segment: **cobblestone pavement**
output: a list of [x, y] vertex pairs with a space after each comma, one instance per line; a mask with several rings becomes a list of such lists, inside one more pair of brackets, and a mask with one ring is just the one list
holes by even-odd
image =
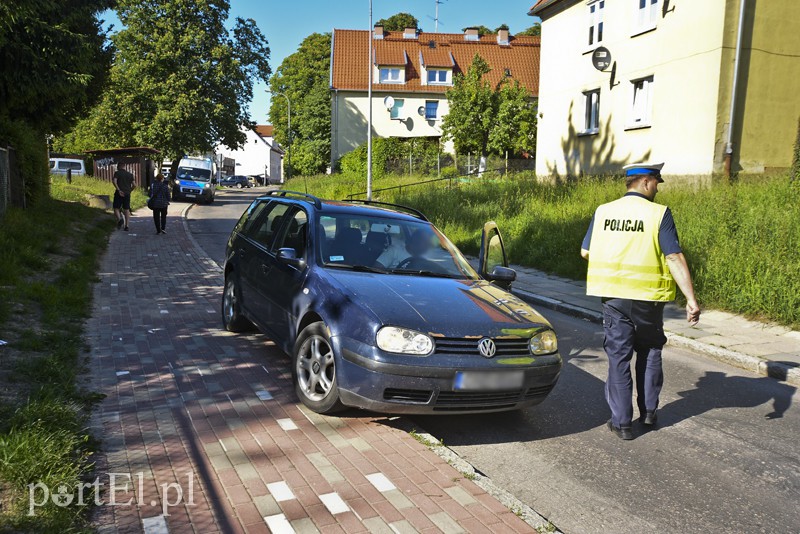
[[94, 522], [99, 532], [197, 533], [228, 532], [379, 532], [531, 532], [533, 528], [401, 428], [396, 418], [353, 411], [336, 418], [313, 414], [300, 405], [293, 392], [288, 357], [261, 335], [232, 335], [220, 329], [221, 273], [218, 266], [198, 253], [180, 221], [181, 204], [171, 205], [166, 235], [156, 237], [149, 210], [136, 213], [127, 232], [115, 231], [101, 265], [95, 291], [93, 318], [88, 323], [92, 388], [106, 395], [92, 422], [103, 441], [96, 471], [105, 486]]

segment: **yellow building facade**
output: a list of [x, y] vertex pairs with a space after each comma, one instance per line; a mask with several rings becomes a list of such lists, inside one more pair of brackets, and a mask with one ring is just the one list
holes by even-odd
[[[789, 168], [800, 113], [800, 1], [796, 0], [539, 0], [530, 13], [542, 18], [541, 59], [536, 173], [541, 176], [571, 176], [619, 173], [623, 165], [648, 160], [667, 162], [664, 175], [707, 175], [726, 172], [726, 153], [730, 153], [731, 172], [763, 173]], [[738, 41], [739, 48], [733, 123], [731, 114]], [[594, 64], [606, 61], [608, 67], [600, 71]]]

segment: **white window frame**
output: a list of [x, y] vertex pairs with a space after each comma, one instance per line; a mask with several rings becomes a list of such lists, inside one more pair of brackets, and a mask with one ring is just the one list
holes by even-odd
[[654, 76], [650, 75], [639, 79], [631, 80], [632, 95], [631, 102], [631, 111], [628, 129], [646, 128], [652, 126], [652, 112], [654, 81]]
[[589, 90], [583, 92], [584, 123], [580, 135], [591, 135], [599, 133], [600, 111], [600, 95], [601, 91], [598, 87], [597, 89]]
[[635, 19], [633, 36], [653, 30], [657, 27], [660, 11], [660, 0], [634, 0], [635, 4]]
[[384, 84], [401, 84], [405, 83], [405, 69], [401, 67], [381, 66], [378, 70], [378, 79], [377, 83]]
[[404, 106], [404, 99], [394, 99], [394, 104], [390, 111], [390, 118], [393, 120], [404, 120], [406, 117], [403, 110]]
[[[429, 69], [426, 69], [426, 81], [427, 85], [451, 85], [451, 79], [452, 81], [451, 72], [449, 69], [442, 69], [433, 68]], [[434, 82], [429, 79], [429, 78], [432, 73], [436, 73]], [[444, 75], [444, 80], [440, 80], [443, 73]]]
[[594, 0], [588, 4], [589, 12], [589, 32], [588, 47], [593, 48], [599, 46], [603, 41], [604, 28], [603, 13], [605, 10], [605, 0]]
[[[425, 100], [425, 120], [431, 121], [440, 119], [439, 106], [440, 102], [437, 100]], [[435, 116], [431, 117], [428, 114], [428, 103], [436, 103], [436, 111]]]

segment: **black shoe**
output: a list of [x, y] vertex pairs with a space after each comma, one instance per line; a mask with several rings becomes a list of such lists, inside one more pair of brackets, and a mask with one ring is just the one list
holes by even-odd
[[126, 232], [130, 230], [129, 229], [128, 226], [125, 226], [124, 228], [124, 232], [125, 230]]
[[117, 229], [121, 229], [123, 226], [123, 221], [122, 219], [118, 219], [117, 222]]
[[161, 230], [157, 230], [156, 235], [160, 235], [162, 232]]
[[656, 425], [657, 421], [657, 413], [654, 411], [647, 411], [646, 413], [640, 416], [639, 421], [642, 424], [648, 426], [652, 426]]
[[162, 229], [161, 232], [162, 234], [166, 234], [166, 230], [164, 229]]
[[614, 433], [618, 437], [623, 440], [630, 440], [634, 439], [632, 432], [631, 427], [618, 427], [614, 426], [610, 418], [607, 423], [608, 429]]

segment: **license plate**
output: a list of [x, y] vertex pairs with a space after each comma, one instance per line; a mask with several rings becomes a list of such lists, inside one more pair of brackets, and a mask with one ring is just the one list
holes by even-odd
[[456, 372], [454, 383], [454, 390], [463, 391], [491, 391], [520, 389], [524, 381], [524, 371], [488, 372], [469, 371], [463, 372]]
[[188, 198], [195, 198], [198, 196], [194, 194], [186, 194], [185, 196]]

